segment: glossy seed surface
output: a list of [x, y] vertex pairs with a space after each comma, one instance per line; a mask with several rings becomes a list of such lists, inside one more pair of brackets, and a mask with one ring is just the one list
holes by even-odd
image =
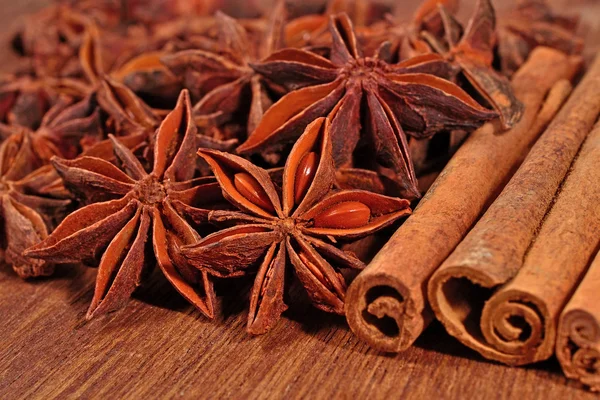
[[313, 180], [317, 169], [318, 159], [317, 153], [313, 152], [309, 152], [303, 156], [299, 163], [295, 176], [294, 185], [294, 200], [296, 205], [300, 204], [300, 203], [306, 194]]
[[340, 203], [329, 208], [314, 218], [314, 227], [321, 228], [344, 229], [348, 229], [361, 227], [365, 225], [369, 222], [371, 215], [371, 211], [369, 207], [361, 202], [353, 201], [349, 201]]
[[248, 200], [265, 211], [274, 212], [274, 208], [267, 195], [257, 181], [248, 173], [242, 172], [234, 175], [234, 187]]

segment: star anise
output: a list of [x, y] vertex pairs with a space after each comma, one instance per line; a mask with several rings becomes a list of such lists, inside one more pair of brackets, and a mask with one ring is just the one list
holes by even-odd
[[508, 129], [519, 121], [524, 111], [523, 105], [515, 96], [508, 80], [493, 69], [494, 51], [496, 40], [495, 28], [496, 20], [494, 9], [490, 0], [478, 0], [475, 11], [461, 37], [456, 34], [462, 30], [455, 28], [460, 25], [444, 7], [440, 5], [440, 14], [443, 22], [446, 44], [425, 30], [421, 33], [429, 43], [432, 48], [457, 68], [477, 92], [481, 96], [498, 112], [504, 129]]
[[211, 167], [226, 197], [239, 211], [212, 211], [208, 217], [215, 223], [235, 222], [236, 226], [219, 231], [194, 244], [181, 248], [182, 254], [195, 266], [201, 270], [220, 277], [232, 277], [257, 272], [251, 295], [248, 331], [254, 334], [264, 333], [272, 327], [286, 308], [283, 298], [285, 285], [288, 280], [289, 268], [293, 269], [315, 306], [328, 312], [343, 313], [346, 283], [338, 268], [362, 268], [363, 264], [354, 256], [341, 250], [333, 244], [340, 240], [364, 237], [388, 225], [410, 213], [409, 201], [358, 190], [332, 192], [335, 172], [333, 162], [329, 120], [320, 117], [308, 126], [291, 151], [283, 172], [282, 192], [280, 196], [268, 173], [241, 157], [212, 150], [200, 149], [198, 153]]
[[64, 215], [70, 202], [68, 199], [61, 198], [65, 188], [57, 187], [51, 187], [55, 181], [56, 175], [54, 170], [42, 167], [42, 160], [35, 154], [31, 137], [31, 132], [21, 130], [14, 133], [0, 144], [0, 249], [4, 254], [5, 261], [13, 266], [16, 273], [23, 278], [52, 275], [54, 268], [54, 264], [40, 260], [33, 260], [22, 256], [23, 250], [38, 243], [46, 238], [56, 224]]
[[537, 46], [553, 47], [567, 54], [581, 54], [583, 47], [583, 39], [576, 34], [578, 23], [578, 18], [558, 15], [552, 11], [545, 0], [519, 0], [516, 8], [511, 12], [501, 17], [499, 21], [498, 32], [498, 50], [502, 71], [507, 75], [512, 75], [526, 60], [532, 50]]
[[98, 106], [93, 96], [89, 96], [79, 101], [74, 101], [66, 96], [60, 96], [54, 105], [46, 113], [39, 128], [32, 135], [33, 146], [37, 156], [46, 163], [54, 156], [66, 158], [74, 158], [80, 154], [82, 150], [89, 147], [103, 139], [104, 134]]
[[329, 0], [323, 13], [319, 14], [310, 14], [297, 17], [287, 22], [285, 26], [285, 44], [290, 47], [303, 48], [309, 48], [316, 50], [324, 46], [330, 46], [331, 42], [331, 38], [328, 28], [330, 16], [343, 12], [348, 14], [357, 28], [367, 30], [367, 28], [373, 21], [377, 21], [388, 9], [379, 4], [366, 0]]
[[20, 54], [29, 57], [32, 69], [37, 77], [61, 77], [77, 75], [80, 70], [77, 57], [78, 50], [81, 43], [84, 28], [89, 19], [80, 13], [76, 12], [70, 7], [60, 4], [42, 9], [41, 11], [27, 18], [22, 29], [18, 32], [13, 40], [13, 45]]
[[451, 76], [454, 70], [441, 56], [433, 54], [418, 57], [396, 64], [389, 64], [377, 57], [362, 57], [348, 15], [341, 14], [331, 19], [330, 26], [333, 42], [330, 60], [300, 49], [286, 49], [277, 52], [252, 67], [269, 79], [295, 90], [283, 97], [268, 110], [252, 135], [237, 150], [242, 153], [256, 152], [279, 147], [296, 139], [307, 124], [317, 117], [328, 115], [332, 121], [333, 157], [337, 167], [352, 165], [354, 151], [361, 145], [367, 145], [369, 156], [360, 158], [373, 164], [368, 167], [388, 175], [405, 190], [407, 196], [419, 196], [416, 180], [407, 147], [406, 133], [416, 137], [429, 137], [442, 129], [475, 128], [484, 121], [495, 117], [496, 113], [482, 107], [463, 90], [451, 82], [434, 75]]
[[5, 125], [16, 125], [33, 129], [37, 129], [40, 125], [45, 114], [55, 101], [56, 94], [43, 80], [36, 80], [26, 76], [22, 77], [16, 77], [9, 75], [3, 77], [0, 83], [0, 124]]
[[[402, 18], [406, 8], [406, 4], [402, 3], [397, 4], [393, 14], [393, 21], [400, 21], [400, 23], [394, 22], [391, 27], [376, 30], [382, 31], [379, 36], [383, 36], [380, 42], [387, 41], [391, 41], [393, 51], [392, 56], [398, 56], [390, 58], [390, 61], [403, 60], [425, 54], [431, 53], [432, 49], [422, 35], [423, 32], [427, 32], [434, 37], [438, 38], [443, 36], [445, 32], [440, 11], [440, 5], [452, 13], [457, 12], [459, 5], [459, 0], [427, 0], [422, 2], [408, 23], [402, 23]], [[458, 33], [453, 30], [452, 33]]]
[[253, 40], [242, 26], [234, 19], [220, 12], [215, 15], [219, 30], [220, 52], [214, 53], [203, 50], [186, 50], [163, 58], [163, 62], [176, 74], [186, 76], [186, 85], [194, 94], [204, 96], [194, 107], [195, 122], [200, 126], [221, 126], [232, 120], [234, 116], [244, 121], [249, 134], [254, 130], [266, 110], [272, 103], [272, 92], [282, 92], [281, 88], [275, 86], [264, 80], [263, 76], [255, 72], [249, 65], [265, 57], [281, 46], [283, 38], [283, 26], [285, 14], [283, 2], [279, 1], [277, 6], [272, 13], [268, 27], [259, 41]]
[[134, 290], [141, 282], [145, 272], [156, 262], [170, 283], [189, 301], [207, 316], [212, 317], [214, 298], [212, 284], [206, 273], [197, 271], [178, 261], [178, 256], [171, 248], [198, 241], [199, 236], [186, 219], [202, 220], [207, 211], [193, 209], [187, 202], [209, 192], [211, 184], [200, 184], [192, 179], [195, 171], [195, 140], [196, 128], [192, 120], [189, 94], [183, 91], [175, 108], [163, 121], [157, 132], [152, 171], [148, 174], [132, 152], [115, 137], [111, 136], [116, 156], [122, 165], [121, 169], [99, 158], [86, 156], [73, 160], [54, 159], [53, 164], [67, 185], [86, 198], [102, 202], [90, 204], [69, 215], [46, 240], [24, 252], [28, 256], [55, 262], [95, 262], [101, 256], [94, 296], [86, 317], [90, 318], [119, 308], [125, 304]]

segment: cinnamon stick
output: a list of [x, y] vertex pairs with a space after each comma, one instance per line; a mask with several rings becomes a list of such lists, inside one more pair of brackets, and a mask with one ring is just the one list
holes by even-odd
[[600, 391], [600, 303], [598, 296], [600, 292], [600, 253], [598, 253], [582, 282], [562, 313], [559, 322], [556, 349], [558, 359], [566, 376], [579, 381], [594, 391]]
[[582, 143], [600, 114], [600, 58], [599, 56], [561, 111], [532, 149], [527, 158], [503, 191], [468, 235], [431, 278], [428, 287], [429, 300], [437, 318], [444, 324], [448, 332], [486, 357], [512, 365], [519, 365], [546, 359], [552, 354], [558, 313], [586, 264], [597, 242], [600, 225], [597, 218], [600, 190], [600, 176], [598, 172], [598, 158], [588, 144], [583, 150], [556, 203], [547, 217], [533, 245], [532, 241]]
[[521, 121], [510, 131], [495, 135], [493, 126], [489, 123], [472, 134], [454, 156], [414, 212], [351, 285], [346, 296], [346, 315], [352, 331], [375, 348], [386, 351], [400, 351], [410, 346], [431, 320], [432, 314], [425, 300], [426, 281], [456, 246], [518, 165], [527, 149], [535, 140], [560, 106], [565, 97], [564, 82], [556, 84], [562, 80], [571, 79], [577, 70], [578, 60], [548, 48], [537, 48], [528, 61], [514, 77], [512, 82], [517, 98], [525, 104], [525, 112]]

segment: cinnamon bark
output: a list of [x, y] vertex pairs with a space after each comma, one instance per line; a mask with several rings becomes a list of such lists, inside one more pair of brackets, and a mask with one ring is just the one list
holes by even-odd
[[472, 134], [454, 156], [411, 216], [398, 230], [365, 270], [357, 278], [347, 292], [346, 313], [349, 324], [354, 333], [377, 349], [393, 352], [403, 350], [410, 346], [431, 320], [432, 314], [425, 301], [426, 281], [462, 239], [485, 207], [495, 196], [517, 167], [528, 149], [557, 111], [565, 97], [564, 79], [571, 79], [576, 72], [579, 60], [547, 48], [537, 48], [528, 61], [514, 77], [512, 82], [517, 98], [525, 104], [525, 113], [520, 122], [510, 131], [496, 135], [492, 124], [487, 124]]
[[[549, 208], [582, 143], [600, 114], [600, 58], [599, 56], [561, 111], [536, 144], [510, 182], [473, 229], [433, 276], [428, 285], [429, 300], [437, 318], [444, 324], [448, 332], [486, 357], [512, 365], [520, 365], [547, 359], [553, 351], [557, 317], [569, 294], [579, 278], [598, 242], [600, 191], [598, 147], [594, 149], [594, 140], [590, 140], [583, 149], [551, 211], [547, 214]], [[539, 233], [532, 244], [538, 228]]]
[[594, 391], [600, 391], [600, 302], [597, 295], [600, 291], [600, 252], [590, 267], [582, 282], [562, 313], [559, 322], [556, 349], [556, 353], [566, 377], [578, 380]]

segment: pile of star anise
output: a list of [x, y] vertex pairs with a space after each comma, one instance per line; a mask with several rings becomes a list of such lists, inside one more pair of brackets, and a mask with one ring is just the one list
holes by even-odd
[[[302, 6], [276, 1], [269, 15], [254, 17], [251, 2], [203, 0], [98, 0], [90, 1], [62, 1], [28, 18], [11, 43], [22, 58], [17, 71], [0, 79], [0, 256], [23, 278], [51, 275], [56, 263], [85, 263], [99, 268], [89, 318], [122, 307], [155, 265], [181, 294], [209, 318], [215, 314], [213, 280], [239, 276], [253, 276], [248, 329], [252, 334], [267, 332], [286, 308], [286, 289], [295, 276], [317, 308], [342, 314], [347, 281], [340, 269], [361, 269], [365, 264], [345, 245], [394, 224], [410, 213], [410, 201], [421, 196], [428, 174], [435, 173], [468, 133], [494, 118], [506, 129], [518, 122], [524, 109], [512, 92], [508, 80], [536, 45], [554, 46], [570, 54], [581, 51], [582, 43], [574, 34], [576, 21], [554, 15], [542, 0], [524, 0], [509, 14], [498, 20], [490, 0], [477, 0], [472, 17], [464, 27], [455, 17], [459, 0], [426, 0], [411, 19], [364, 0], [333, 0], [318, 14], [297, 15]], [[247, 18], [234, 19], [218, 9], [235, 9]]]

